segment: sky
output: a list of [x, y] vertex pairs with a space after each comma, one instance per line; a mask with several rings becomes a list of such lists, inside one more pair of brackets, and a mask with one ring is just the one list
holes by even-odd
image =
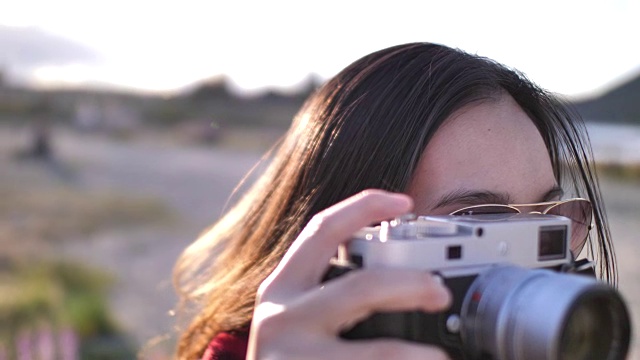
[[235, 90], [251, 93], [263, 91], [268, 88], [292, 89], [313, 74], [322, 80], [329, 78], [353, 61], [371, 52], [393, 45], [417, 41], [436, 42], [488, 57], [520, 70], [536, 83], [552, 92], [573, 96], [594, 96], [640, 72], [640, 0], [580, 1], [544, 0], [521, 2], [510, 0], [446, 1], [349, 1], [345, 0], [299, 1], [215, 1], [114, 0], [110, 1], [46, 0], [0, 0], [0, 66], [10, 78], [37, 86], [110, 86], [144, 92], [169, 93], [183, 90], [202, 80], [224, 75], [229, 78]]

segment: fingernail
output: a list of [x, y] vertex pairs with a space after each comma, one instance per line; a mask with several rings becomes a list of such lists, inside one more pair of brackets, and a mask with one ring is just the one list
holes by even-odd
[[451, 300], [451, 296], [449, 291], [445, 284], [444, 285], [444, 280], [440, 275], [436, 274], [432, 274], [431, 276], [433, 281], [438, 284], [440, 285], [438, 291], [437, 298], [442, 305], [443, 306], [448, 306]]
[[432, 279], [437, 283], [441, 285], [445, 284], [443, 279], [440, 275], [436, 274], [432, 274]]

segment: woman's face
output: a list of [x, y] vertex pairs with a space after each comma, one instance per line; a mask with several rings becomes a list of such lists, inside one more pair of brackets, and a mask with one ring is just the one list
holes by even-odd
[[416, 214], [447, 214], [466, 206], [484, 204], [532, 203], [559, 199], [562, 195], [554, 176], [548, 151], [540, 134], [530, 118], [509, 95], [504, 95], [498, 100], [489, 100], [469, 105], [461, 109], [448, 118], [431, 139], [424, 152], [408, 190], [408, 194], [414, 198]]

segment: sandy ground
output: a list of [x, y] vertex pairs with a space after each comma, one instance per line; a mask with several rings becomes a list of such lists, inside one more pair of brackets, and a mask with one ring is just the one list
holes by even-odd
[[[176, 299], [170, 283], [172, 267], [181, 250], [197, 237], [198, 233], [219, 216], [238, 181], [260, 158], [258, 151], [233, 151], [213, 148], [179, 145], [166, 139], [146, 138], [141, 141], [115, 141], [99, 136], [79, 136], [73, 132], [58, 130], [56, 134], [56, 151], [59, 158], [73, 169], [73, 180], [82, 186], [144, 193], [162, 198], [181, 214], [182, 221], [170, 228], [162, 227], [105, 231], [80, 241], [69, 242], [59, 249], [60, 253], [104, 268], [115, 274], [119, 280], [113, 292], [111, 302], [118, 321], [141, 345], [155, 337], [171, 334], [174, 321], [168, 314], [175, 304]], [[637, 263], [640, 258], [640, 186], [605, 180], [602, 185], [617, 251], [620, 273], [620, 288], [631, 310], [637, 335], [640, 324], [640, 268]], [[13, 135], [5, 130], [0, 132], [0, 143], [17, 142], [22, 135]], [[635, 340], [633, 353], [628, 359], [640, 359], [640, 343]]]

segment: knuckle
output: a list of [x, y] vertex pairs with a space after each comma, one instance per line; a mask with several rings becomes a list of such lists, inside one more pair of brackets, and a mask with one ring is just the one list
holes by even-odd
[[258, 330], [258, 334], [272, 333], [272, 331], [281, 328], [284, 322], [283, 317], [281, 313], [275, 313], [277, 314], [270, 313], [266, 314], [271, 310], [263, 309], [261, 312], [261, 309], [256, 309], [256, 318], [257, 319], [253, 320], [257, 322], [256, 327], [259, 331]]
[[327, 219], [326, 221], [327, 216], [324, 212], [320, 212], [312, 217], [305, 227], [305, 230], [311, 230], [309, 231], [314, 232], [318, 229], [326, 225]]
[[290, 322], [291, 317], [285, 307], [277, 304], [269, 303], [264, 303], [257, 306], [254, 312], [253, 322], [255, 323], [254, 327], [257, 331], [257, 335], [261, 337], [269, 336], [269, 334], [276, 334], [285, 329]]
[[329, 236], [333, 234], [335, 226], [335, 219], [330, 215], [322, 212], [313, 216], [312, 218], [306, 226], [303, 232], [308, 236], [314, 235], [322, 237], [325, 236]]
[[263, 299], [267, 299], [271, 298], [271, 294], [276, 291], [275, 289], [276, 287], [274, 283], [277, 279], [277, 275], [276, 270], [270, 274], [259, 284], [257, 291], [257, 300], [259, 301]]
[[260, 284], [257, 290], [257, 300], [258, 302], [263, 301], [261, 300], [269, 297], [270, 289], [270, 281], [267, 279]]

